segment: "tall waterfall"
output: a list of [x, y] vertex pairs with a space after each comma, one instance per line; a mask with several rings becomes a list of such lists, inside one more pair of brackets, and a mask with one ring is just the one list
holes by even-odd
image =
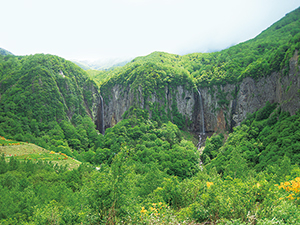
[[205, 134], [204, 116], [204, 112], [202, 98], [200, 90], [198, 89], [199, 98], [200, 106], [200, 112], [201, 116], [200, 121], [201, 121], [200, 126], [200, 130], [199, 139], [198, 146], [197, 144], [198, 149], [200, 149], [202, 142], [201, 144], [202, 140], [202, 136], [206, 135]]
[[201, 120], [202, 130], [200, 130], [200, 133], [203, 135], [205, 135], [205, 131], [204, 120], [204, 112], [202, 98], [200, 90], [198, 89], [199, 98], [200, 106]]
[[101, 125], [100, 130], [101, 134], [105, 135], [103, 134], [105, 134], [104, 123], [104, 109], [103, 104], [104, 106], [103, 102], [103, 98], [101, 94], [100, 96], [101, 102], [101, 115], [100, 119], [101, 119], [100, 123]]

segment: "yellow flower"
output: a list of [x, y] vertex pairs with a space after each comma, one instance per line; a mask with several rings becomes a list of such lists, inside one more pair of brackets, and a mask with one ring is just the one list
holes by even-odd
[[283, 189], [288, 192], [289, 192], [289, 194], [286, 198], [290, 200], [294, 200], [299, 198], [300, 197], [294, 195], [297, 194], [300, 192], [300, 177], [296, 177], [294, 180], [283, 182], [278, 187]]
[[146, 213], [147, 211], [143, 206], [141, 212], [142, 213]]
[[208, 188], [213, 185], [213, 182], [206, 182]]
[[291, 200], [293, 200], [294, 199], [293, 194], [291, 194], [288, 196], [286, 197], [289, 198]]

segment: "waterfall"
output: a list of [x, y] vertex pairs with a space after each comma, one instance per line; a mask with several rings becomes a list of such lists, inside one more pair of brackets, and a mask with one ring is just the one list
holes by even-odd
[[205, 135], [205, 131], [204, 120], [204, 111], [203, 106], [201, 93], [199, 89], [198, 90], [199, 97], [201, 116], [202, 131], [201, 133], [201, 130], [200, 131], [201, 134], [202, 132], [202, 135]]
[[204, 118], [204, 112], [202, 98], [200, 90], [198, 89], [199, 98], [200, 108], [200, 112], [201, 116], [200, 121], [201, 121], [200, 126], [199, 141], [197, 145], [198, 150], [200, 149], [202, 142], [202, 136], [206, 135], [205, 134]]
[[102, 95], [100, 95], [101, 103], [101, 118], [100, 116], [101, 122], [100, 121], [101, 126], [100, 130], [101, 134], [105, 135], [103, 134], [105, 134], [104, 123], [104, 110], [103, 103], [103, 99]]

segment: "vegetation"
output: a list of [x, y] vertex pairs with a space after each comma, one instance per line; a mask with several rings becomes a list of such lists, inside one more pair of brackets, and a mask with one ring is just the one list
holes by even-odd
[[86, 71], [88, 74], [90, 78], [91, 79], [95, 81], [100, 87], [102, 84], [103, 83], [109, 79], [111, 75], [110, 71], [100, 70], [102, 71], [96, 70], [92, 70], [90, 69]]
[[[136, 110], [114, 127], [107, 129], [102, 146], [95, 151], [90, 150], [76, 156], [100, 167], [96, 170], [94, 166], [83, 164], [77, 169], [70, 171], [63, 167], [56, 166], [45, 159], [41, 161], [27, 160], [12, 156], [8, 162], [3, 156], [0, 162], [0, 189], [4, 196], [1, 200], [1, 224], [42, 224], [46, 223], [75, 224], [124, 223], [135, 224], [194, 224], [208, 221], [229, 224], [244, 224], [248, 223], [269, 224], [275, 221], [279, 224], [296, 224], [299, 220], [299, 189], [300, 169], [297, 164], [297, 155], [293, 153], [297, 140], [298, 126], [300, 122], [300, 113], [291, 117], [273, 104], [267, 104], [263, 109], [249, 116], [242, 126], [235, 128], [225, 141], [222, 134], [208, 138], [202, 157], [212, 157], [204, 162], [204, 167], [200, 167], [197, 150], [191, 142], [184, 140], [177, 126], [169, 122], [160, 126], [155, 122], [149, 121], [147, 111]], [[280, 143], [290, 142], [291, 152], [282, 144], [274, 152], [264, 151]], [[273, 134], [270, 130], [280, 132], [279, 138], [271, 138]]]
[[[300, 112], [291, 116], [276, 104], [267, 103], [263, 108], [252, 114], [229, 134], [225, 132], [208, 137], [201, 156], [187, 131], [182, 131], [188, 122], [178, 111], [176, 104], [167, 107], [165, 89], [175, 90], [179, 85], [196, 92], [197, 87], [237, 83], [245, 76], [256, 78], [268, 75], [274, 71], [286, 73], [289, 69], [289, 60], [299, 47], [300, 7], [269, 28], [254, 39], [219, 52], [206, 54], [196, 53], [184, 56], [155, 52], [145, 57], [139, 57], [124, 66], [98, 74], [93, 71], [86, 72], [70, 62], [55, 56], [40, 54], [22, 57], [10, 55], [0, 56], [0, 151], [2, 155], [0, 159], [0, 224], [205, 224], [300, 224], [299, 196], [300, 174], [299, 162]], [[126, 91], [129, 86], [137, 97], [131, 108], [124, 113], [122, 121], [105, 131], [105, 135], [99, 134], [93, 122], [93, 109], [98, 87], [89, 77], [101, 84], [100, 90], [106, 103], [110, 100], [110, 89], [117, 84]], [[219, 87], [216, 95], [221, 96], [219, 105], [228, 105], [223, 93]], [[78, 166], [67, 167], [73, 157], [82, 162]], [[153, 94], [161, 101], [156, 104], [149, 100]], [[147, 107], [138, 107], [142, 100]]]
[[298, 163], [300, 158], [299, 140], [300, 112], [292, 116], [276, 107], [276, 103], [273, 104], [267, 103], [265, 107], [253, 114], [248, 116], [241, 126], [234, 128], [234, 132], [230, 134], [224, 145], [222, 144], [224, 136], [222, 134], [213, 136], [207, 140], [205, 148], [201, 157], [203, 161], [207, 164], [207, 168], [211, 168], [215, 167], [219, 173], [220, 173], [234, 177], [239, 177], [238, 173], [233, 176], [232, 172], [226, 166], [232, 163], [234, 160], [239, 161], [239, 166], [243, 169], [248, 168], [256, 171], [257, 172], [264, 170], [279, 170], [285, 175], [283, 167], [280, 163], [285, 157], [293, 164]]
[[98, 91], [95, 85], [80, 68], [70, 62], [56, 56], [37, 54], [39, 55], [21, 57], [11, 56], [0, 57], [0, 92], [1, 96], [0, 107], [0, 135], [19, 141], [27, 141], [38, 145], [47, 149], [72, 155], [71, 149], [78, 151], [87, 151], [91, 148], [96, 148], [100, 145], [101, 137], [98, 135], [93, 122], [90, 117], [91, 111], [95, 100], [93, 91]]
[[35, 162], [42, 160], [48, 162], [50, 162], [59, 166], [67, 166], [71, 170], [75, 168], [78, 168], [81, 163], [73, 158], [68, 156], [64, 153], [60, 152], [49, 151], [45, 149], [30, 143], [19, 142], [7, 139], [3, 138], [5, 137], [0, 137], [2, 140], [2, 146], [0, 149], [0, 155], [4, 154], [6, 161], [9, 161], [13, 156], [15, 160], [25, 161], [28, 160], [37, 161]]
[[[114, 140], [127, 140], [121, 146], [119, 151], [111, 154], [110, 149], [99, 149], [95, 157], [102, 162], [100, 170], [96, 171], [94, 167], [83, 165], [73, 171], [69, 171], [62, 167], [57, 167], [44, 161], [33, 162], [32, 160], [18, 161], [12, 156], [8, 162], [2, 157], [0, 164], [0, 187], [2, 195], [1, 202], [1, 224], [8, 224], [43, 224], [48, 223], [71, 224], [78, 224], [82, 223], [93, 224], [106, 223], [111, 224], [115, 223], [148, 224], [194, 224], [207, 221], [231, 224], [244, 224], [248, 223], [269, 224], [275, 221], [279, 224], [296, 224], [299, 220], [299, 203], [298, 188], [300, 173], [300, 168], [287, 157], [281, 157], [267, 168], [257, 172], [253, 168], [252, 163], [243, 158], [243, 154], [236, 154], [240, 149], [233, 151], [236, 155], [229, 160], [224, 173], [217, 173], [218, 168], [210, 168], [210, 163], [201, 170], [193, 160], [195, 152], [195, 146], [176, 137], [177, 126], [171, 124], [165, 125], [161, 128], [155, 130], [152, 123], [145, 124], [145, 119], [125, 119], [123, 126], [119, 124], [106, 134], [115, 138]], [[188, 155], [191, 150], [191, 159], [186, 161], [195, 165], [195, 170], [190, 171], [190, 165], [183, 162], [181, 157], [177, 158], [176, 153]], [[137, 128], [144, 129], [149, 126], [151, 133], [147, 132], [138, 140], [134, 134], [139, 133]], [[131, 129], [126, 137], [123, 137], [124, 131], [120, 134], [120, 129]], [[169, 129], [162, 135], [156, 138], [154, 134], [162, 133], [164, 129]], [[232, 138], [227, 139], [225, 146], [233, 143]], [[236, 129], [231, 136], [242, 135]], [[132, 127], [133, 122], [138, 120], [140, 125]], [[169, 138], [170, 129], [172, 129], [174, 139]], [[236, 169], [236, 161], [240, 164], [240, 168]], [[160, 161], [161, 156], [166, 160]], [[177, 152], [181, 148], [183, 152]], [[168, 157], [172, 163], [168, 163]], [[244, 133], [243, 139], [247, 138]]]

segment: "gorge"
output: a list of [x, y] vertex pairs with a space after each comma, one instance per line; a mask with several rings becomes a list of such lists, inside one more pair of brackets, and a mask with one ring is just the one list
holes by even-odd
[[[214, 85], [210, 87], [203, 87], [200, 94], [197, 89], [191, 89], [191, 86], [182, 84], [175, 87], [166, 87], [161, 90], [157, 90], [144, 100], [142, 86], [138, 87], [136, 92], [130, 85], [124, 86], [117, 84], [112, 87], [106, 95], [107, 96], [103, 106], [104, 110], [104, 125], [105, 129], [113, 126], [117, 123], [122, 120], [122, 114], [132, 106], [137, 105], [144, 109], [148, 109], [152, 108], [144, 102], [149, 102], [151, 106], [157, 104], [161, 106], [167, 105], [163, 109], [166, 113], [168, 109], [173, 110], [177, 108], [179, 113], [184, 117], [186, 121], [192, 121], [186, 126], [189, 130], [200, 133], [209, 132], [215, 132], [229, 130], [238, 125], [245, 119], [248, 113], [252, 113], [261, 108], [268, 102], [273, 103], [278, 103], [281, 107], [292, 115], [300, 108], [300, 96], [298, 91], [300, 88], [300, 77], [298, 59], [298, 51], [295, 51], [293, 56], [289, 61], [290, 72], [286, 75], [281, 72], [274, 72], [266, 76], [256, 79], [249, 77], [244, 78], [242, 81], [236, 84]], [[98, 114], [102, 109], [102, 100], [98, 108]], [[163, 92], [163, 95], [158, 96], [158, 91]], [[201, 96], [203, 101], [203, 107], [202, 105]], [[203, 121], [205, 117], [205, 125]]]

